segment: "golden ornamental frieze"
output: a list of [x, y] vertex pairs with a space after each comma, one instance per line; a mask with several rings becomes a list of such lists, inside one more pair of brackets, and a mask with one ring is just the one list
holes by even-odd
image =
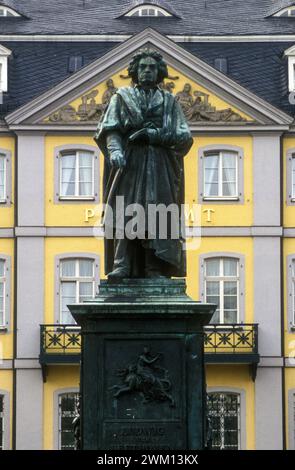
[[[230, 107], [219, 109], [210, 103], [210, 95], [199, 89], [195, 88], [189, 83], [185, 83], [182, 90], [175, 93], [176, 86], [175, 82], [180, 77], [169, 77], [170, 80], [161, 85], [162, 88], [174, 94], [182, 109], [187, 120], [192, 124], [201, 122], [204, 123], [214, 123], [218, 124], [223, 123], [246, 123], [250, 121]], [[88, 123], [97, 122], [104, 113], [113, 95], [117, 90], [113, 79], [109, 78], [105, 83], [105, 90], [99, 98], [100, 91], [95, 89], [81, 96], [80, 101], [75, 107], [71, 104], [65, 105], [45, 119], [45, 122], [56, 123]], [[127, 85], [131, 85], [129, 77], [120, 75], [120, 78], [128, 79], [129, 83]]]

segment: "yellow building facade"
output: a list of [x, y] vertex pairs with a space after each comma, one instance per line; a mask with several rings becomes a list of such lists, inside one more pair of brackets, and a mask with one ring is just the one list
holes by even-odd
[[[189, 83], [191, 96], [207, 100], [207, 107], [196, 108], [199, 116], [214, 108], [216, 113], [229, 109], [234, 119], [214, 122], [198, 119], [190, 122], [194, 143], [185, 159], [187, 262], [187, 293], [195, 299], [218, 303], [218, 310], [213, 323], [206, 328], [204, 340], [205, 344], [209, 414], [211, 418], [215, 448], [242, 449], [271, 449], [294, 448], [295, 362], [294, 290], [295, 280], [295, 209], [292, 196], [291, 162], [295, 153], [295, 140], [290, 129], [292, 118], [255, 96], [166, 38], [151, 30], [146, 30], [115, 49], [59, 85], [8, 116], [6, 125], [0, 128], [0, 156], [5, 154], [7, 198], [0, 205], [0, 284], [4, 295], [0, 344], [2, 359], [0, 365], [0, 394], [2, 398], [2, 447], [9, 449], [64, 449], [73, 447], [73, 437], [70, 426], [79, 387], [79, 364], [80, 336], [67, 311], [66, 304], [93, 297], [99, 289], [99, 281], [104, 278], [103, 229], [101, 225], [103, 157], [92, 140], [97, 122], [84, 117], [87, 112], [99, 113], [101, 98], [108, 89], [106, 81], [112, 79], [115, 87], [128, 86], [126, 67], [133, 53], [148, 44], [162, 53], [169, 66], [169, 82], [174, 83], [173, 94], [180, 94]], [[91, 159], [92, 181], [91, 191], [82, 194], [77, 171], [86, 167], [87, 158]], [[76, 172], [73, 181], [66, 178], [69, 170]]]

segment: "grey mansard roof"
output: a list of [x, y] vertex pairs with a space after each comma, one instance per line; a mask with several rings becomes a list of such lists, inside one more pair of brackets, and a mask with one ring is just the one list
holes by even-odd
[[148, 26], [166, 35], [262, 35], [295, 34], [295, 18], [274, 17], [270, 16], [279, 10], [295, 3], [294, 1], [284, 0], [159, 0], [149, 0], [145, 3], [153, 3], [161, 6], [171, 12], [174, 17], [161, 17], [151, 18], [127, 17], [121, 16], [137, 5], [144, 2], [135, 0], [4, 0], [0, 0], [0, 4], [13, 8], [24, 16], [0, 18], [0, 35], [31, 34], [63, 34], [67, 35], [72, 34], [136, 34]]

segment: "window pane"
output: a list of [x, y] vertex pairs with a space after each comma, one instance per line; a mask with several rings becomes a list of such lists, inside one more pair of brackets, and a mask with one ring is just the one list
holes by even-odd
[[237, 267], [238, 263], [237, 260], [232, 259], [228, 259], [224, 258], [223, 260], [224, 272], [224, 276], [237, 276]]
[[79, 167], [82, 168], [92, 168], [93, 162], [93, 154], [89, 152], [79, 152]]
[[224, 309], [227, 310], [236, 310], [237, 308], [237, 296], [226, 296], [225, 294], [224, 299]]
[[206, 276], [219, 276], [220, 274], [220, 260], [218, 259], [211, 259], [206, 261]]
[[219, 159], [219, 155], [207, 155], [204, 159], [204, 181], [205, 185], [204, 190], [204, 196], [218, 196], [218, 177]]
[[73, 155], [65, 155], [61, 157], [61, 192], [62, 196], [75, 196], [75, 178], [76, 154]]
[[93, 277], [93, 272], [94, 264], [92, 260], [79, 260], [79, 276], [82, 277]]
[[93, 297], [93, 284], [92, 282], [88, 283], [83, 283], [80, 283], [80, 290], [79, 301], [82, 302], [85, 300], [92, 299]]
[[61, 285], [61, 323], [68, 324], [74, 324], [75, 322], [67, 306], [67, 305], [76, 303], [76, 282], [62, 282]]
[[92, 182], [86, 183], [88, 182], [80, 182], [79, 185], [79, 195], [82, 196], [92, 196], [93, 194], [92, 186]]
[[224, 295], [237, 295], [237, 282], [224, 281]]
[[76, 261], [73, 259], [69, 260], [63, 260], [61, 264], [62, 268], [61, 273], [62, 271], [62, 277], [75, 277], [76, 275]]
[[233, 154], [227, 154], [223, 153], [222, 164], [223, 169], [222, 170], [223, 192], [223, 196], [232, 196], [230, 197], [236, 196], [236, 174], [237, 156]]
[[224, 323], [227, 324], [237, 323], [237, 310], [224, 310]]
[[219, 296], [219, 282], [206, 281], [206, 295], [213, 296]]

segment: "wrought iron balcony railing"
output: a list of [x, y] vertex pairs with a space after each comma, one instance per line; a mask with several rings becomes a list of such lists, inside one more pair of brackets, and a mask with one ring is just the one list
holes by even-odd
[[51, 363], [67, 363], [74, 362], [78, 363], [80, 359], [81, 345], [81, 340], [80, 327], [72, 325], [48, 324], [46, 325], [40, 325], [40, 363], [50, 364]]
[[204, 349], [205, 353], [214, 354], [258, 354], [258, 324], [232, 324], [228, 325], [212, 324], [205, 327]]
[[[258, 324], [228, 324], [224, 325], [216, 324], [211, 324], [204, 329], [204, 343], [205, 359], [206, 363], [241, 363], [255, 365], [259, 362], [258, 345]], [[79, 363], [80, 359], [81, 341], [80, 327], [69, 325], [49, 324], [51, 325], [41, 325], [40, 346], [40, 362], [42, 366], [53, 364]]]

